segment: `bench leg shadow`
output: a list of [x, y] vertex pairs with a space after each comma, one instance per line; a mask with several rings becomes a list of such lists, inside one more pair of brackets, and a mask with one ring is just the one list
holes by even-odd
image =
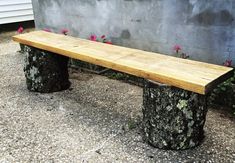
[[21, 50], [23, 54], [24, 52], [25, 58], [25, 62], [24, 69], [26, 80], [26, 82], [28, 90], [36, 92], [44, 93], [48, 93], [60, 91], [68, 89], [70, 87], [71, 83], [69, 82], [68, 65], [69, 58], [49, 52], [32, 47], [24, 45], [22, 46], [21, 44]]
[[206, 96], [191, 92], [181, 89], [157, 83], [147, 80], [144, 81], [143, 100], [143, 128], [144, 140], [153, 146], [158, 148], [165, 149], [180, 150], [187, 149], [195, 147], [201, 143], [204, 137], [204, 133], [203, 128], [205, 123], [207, 111]]

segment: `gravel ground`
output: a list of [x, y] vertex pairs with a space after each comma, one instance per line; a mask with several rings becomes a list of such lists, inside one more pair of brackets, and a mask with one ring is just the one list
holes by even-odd
[[178, 151], [167, 151], [154, 148], [143, 142], [141, 138], [141, 124], [142, 88], [118, 81], [109, 79], [105, 77], [86, 73], [81, 73], [73, 71], [70, 72], [70, 77], [72, 84], [72, 88], [66, 91], [49, 94], [40, 94], [27, 91], [23, 71], [23, 55], [17, 52], [19, 49], [19, 45], [9, 40], [9, 36], [15, 33], [0, 34], [0, 91], [0, 162], [222, 162], [224, 163], [235, 162], [235, 120], [230, 116], [220, 109], [209, 109], [205, 130], [206, 137], [201, 146], [190, 150]]

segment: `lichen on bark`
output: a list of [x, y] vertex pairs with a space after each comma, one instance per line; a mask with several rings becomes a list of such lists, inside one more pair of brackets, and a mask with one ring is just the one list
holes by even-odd
[[70, 83], [68, 79], [69, 76], [68, 71], [68, 58], [63, 56], [42, 50], [32, 47], [24, 45], [22, 50], [25, 56], [25, 62], [24, 69], [26, 80], [27, 88], [31, 91], [39, 92], [43, 93], [47, 93], [59, 91], [67, 89], [70, 87]]
[[174, 87], [169, 86], [151, 82], [152, 81], [145, 80], [144, 85], [143, 100], [143, 124], [144, 140], [156, 147], [163, 149], [176, 149], [174, 150], [186, 149], [194, 147], [200, 144], [204, 136], [203, 127], [205, 122], [207, 110], [206, 97], [202, 95]]

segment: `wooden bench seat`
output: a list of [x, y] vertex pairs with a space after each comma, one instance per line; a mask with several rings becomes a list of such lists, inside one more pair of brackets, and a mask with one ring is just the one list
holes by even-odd
[[31, 91], [43, 93], [49, 93], [68, 89], [70, 86], [68, 71], [68, 63], [69, 57], [77, 59], [112, 69], [144, 78], [143, 97], [143, 136], [145, 141], [156, 147], [163, 149], [186, 149], [194, 147], [200, 144], [203, 138], [203, 127], [205, 123], [207, 110], [207, 93], [220, 83], [224, 81], [232, 75], [233, 69], [227, 67], [189, 60], [169, 56], [145, 51], [101, 43], [42, 31], [38, 31], [19, 35], [13, 37], [14, 40], [24, 45], [25, 63], [24, 69], [25, 73], [27, 88]]
[[77, 59], [95, 64], [112, 69], [148, 79], [180, 88], [201, 94], [206, 94], [218, 84], [231, 76], [233, 69], [231, 68], [201, 62], [183, 59], [155, 53], [113, 45], [108, 45], [101, 43], [67, 36], [41, 31], [37, 31], [19, 35], [13, 37], [14, 40], [20, 43], [66, 56], [72, 58]]

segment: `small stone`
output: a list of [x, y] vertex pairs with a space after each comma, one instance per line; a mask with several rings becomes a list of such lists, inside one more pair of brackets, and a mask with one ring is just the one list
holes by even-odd
[[212, 151], [207, 151], [206, 153], [209, 155], [213, 154], [212, 153]]
[[99, 153], [97, 154], [101, 155], [101, 150], [99, 149], [94, 152]]

